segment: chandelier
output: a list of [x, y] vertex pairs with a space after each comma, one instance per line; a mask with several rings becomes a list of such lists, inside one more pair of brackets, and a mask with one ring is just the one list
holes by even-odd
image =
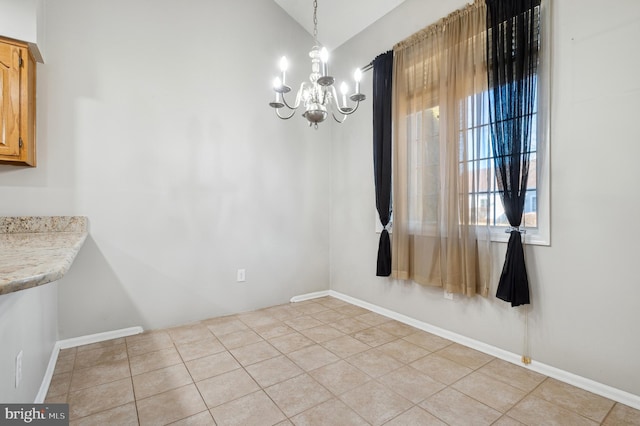
[[[314, 45], [309, 53], [311, 60], [311, 73], [308, 80], [301, 84], [296, 96], [294, 104], [290, 105], [287, 101], [285, 95], [292, 90], [286, 83], [286, 73], [288, 66], [287, 58], [283, 56], [280, 61], [281, 76], [275, 78], [273, 85], [276, 99], [268, 104], [274, 108], [277, 116], [284, 120], [291, 119], [301, 105], [305, 111], [301, 115], [308, 120], [310, 126], [318, 127], [318, 123], [322, 122], [331, 114], [336, 122], [341, 123], [350, 115], [356, 111], [360, 102], [366, 99], [365, 95], [360, 92], [361, 70], [357, 69], [354, 74], [355, 90], [349, 97], [350, 101], [355, 102], [355, 106], [347, 106], [347, 96], [349, 89], [345, 81], [340, 85], [341, 99], [337, 94], [334, 85], [335, 80], [328, 72], [328, 51], [318, 43], [317, 34], [317, 0], [313, 1]], [[284, 115], [280, 112], [286, 107]], [[342, 117], [337, 118], [336, 114]]]

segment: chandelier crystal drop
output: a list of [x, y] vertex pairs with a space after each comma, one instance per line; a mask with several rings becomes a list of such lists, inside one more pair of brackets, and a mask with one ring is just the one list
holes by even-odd
[[322, 122], [331, 114], [337, 123], [342, 123], [350, 115], [356, 111], [360, 102], [366, 99], [365, 95], [360, 92], [360, 83], [363, 73], [358, 69], [354, 72], [355, 90], [348, 98], [356, 104], [349, 106], [346, 99], [350, 88], [344, 81], [340, 86], [340, 98], [334, 86], [335, 79], [328, 74], [328, 61], [329, 55], [327, 49], [319, 45], [317, 38], [317, 0], [313, 1], [314, 45], [309, 53], [311, 60], [311, 73], [308, 80], [302, 83], [298, 91], [293, 106], [286, 101], [286, 94], [291, 91], [291, 87], [286, 84], [286, 72], [288, 68], [288, 62], [286, 57], [282, 57], [279, 64], [281, 75], [275, 78], [273, 84], [276, 99], [268, 104], [274, 108], [277, 116], [284, 120], [290, 119], [302, 105], [304, 111], [301, 115], [308, 120], [310, 126], [318, 127], [318, 123]]

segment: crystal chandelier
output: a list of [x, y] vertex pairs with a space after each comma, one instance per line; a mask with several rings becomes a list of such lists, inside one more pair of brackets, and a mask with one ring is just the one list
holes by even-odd
[[[283, 56], [280, 61], [281, 76], [275, 78], [273, 86], [275, 93], [275, 100], [268, 104], [274, 109], [278, 117], [284, 120], [290, 119], [301, 105], [304, 109], [302, 116], [308, 120], [309, 126], [313, 126], [317, 129], [319, 123], [323, 122], [328, 117], [329, 111], [338, 123], [342, 123], [347, 117], [356, 111], [361, 101], [365, 100], [365, 95], [360, 92], [360, 84], [362, 73], [359, 68], [354, 72], [355, 90], [348, 98], [356, 104], [352, 107], [347, 105], [347, 95], [349, 89], [346, 83], [342, 82], [340, 89], [342, 97], [339, 99], [334, 86], [335, 79], [328, 74], [328, 52], [326, 48], [320, 46], [317, 39], [317, 0], [313, 1], [314, 45], [309, 53], [311, 60], [311, 73], [308, 80], [301, 84], [292, 107], [284, 96], [292, 90], [286, 83], [286, 73], [288, 66], [287, 58]], [[286, 106], [285, 115], [280, 112]], [[337, 118], [336, 113], [342, 116]]]

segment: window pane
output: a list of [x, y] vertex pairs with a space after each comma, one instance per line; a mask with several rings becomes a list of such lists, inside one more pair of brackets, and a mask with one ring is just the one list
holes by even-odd
[[497, 192], [494, 196], [495, 204], [495, 219], [494, 226], [510, 226], [504, 210], [504, 208], [501, 197]]
[[[525, 197], [524, 212], [522, 221], [522, 225], [528, 228], [537, 228], [537, 190], [528, 190]], [[496, 192], [491, 195], [493, 195], [492, 199], [495, 204], [494, 216], [492, 225], [495, 226], [511, 226], [510, 225], [506, 216], [500, 194]]]
[[522, 223], [524, 227], [531, 228], [537, 228], [537, 190], [528, 190], [526, 194], [523, 219]]
[[[500, 227], [510, 226], [507, 220], [497, 184], [490, 135], [489, 117], [486, 109], [487, 93], [468, 98], [465, 105], [466, 111], [458, 118], [468, 126], [459, 132], [457, 142], [459, 149], [459, 170], [461, 174], [470, 171], [466, 191], [459, 194], [462, 200], [467, 200], [469, 217], [472, 223]], [[436, 106], [408, 118], [407, 127], [410, 135], [415, 135], [409, 148], [411, 172], [409, 178], [415, 191], [410, 196], [410, 217], [414, 229], [422, 230], [437, 223], [441, 171], [440, 162], [440, 144], [446, 142], [439, 139], [439, 107]], [[523, 224], [527, 227], [537, 227], [537, 191], [536, 118], [534, 113], [533, 119], [527, 194], [525, 200]]]
[[531, 151], [533, 152], [537, 151], [537, 119], [538, 115], [534, 113], [532, 117], [531, 139]]
[[487, 158], [491, 156], [491, 149], [490, 147], [491, 143], [489, 133], [489, 126], [485, 124], [479, 128], [478, 131], [479, 157], [483, 158]]
[[528, 190], [537, 188], [537, 153], [531, 153], [530, 156], [529, 175], [528, 173], [527, 188]]

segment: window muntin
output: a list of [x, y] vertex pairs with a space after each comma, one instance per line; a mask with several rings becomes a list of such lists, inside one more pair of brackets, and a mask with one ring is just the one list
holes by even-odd
[[[466, 140], [468, 145], [467, 150], [469, 159], [461, 159], [460, 164], [463, 168], [465, 164], [471, 170], [476, 168], [476, 173], [470, 174], [470, 179], [475, 179], [470, 184], [469, 198], [470, 213], [475, 219], [474, 224], [479, 225], [487, 225], [493, 227], [506, 227], [510, 226], [506, 217], [497, 182], [494, 164], [494, 154], [490, 138], [490, 132], [488, 112], [488, 93], [484, 92], [466, 99], [468, 111], [467, 134], [465, 139], [461, 135], [461, 140]], [[538, 229], [537, 192], [537, 128], [538, 124], [537, 115], [537, 108], [538, 104], [536, 98], [535, 107], [532, 113], [531, 141], [529, 153], [530, 162], [522, 225], [526, 228]], [[482, 112], [482, 114], [472, 114], [473, 110]]]
[[[460, 168], [477, 169], [469, 177], [469, 191], [459, 196], [469, 196], [469, 214], [472, 219], [471, 223], [480, 226], [490, 226], [498, 237], [509, 226], [497, 185], [490, 135], [487, 91], [465, 99], [462, 106], [467, 108], [467, 119], [466, 128], [461, 131], [459, 143], [467, 145], [467, 158], [460, 158], [459, 164]], [[414, 192], [409, 195], [409, 224], [412, 234], [434, 235], [438, 212], [438, 194], [441, 181], [440, 174], [440, 114], [438, 105], [418, 113], [406, 116], [407, 134], [418, 135], [409, 141], [411, 163], [409, 179]], [[530, 164], [522, 225], [526, 229], [535, 232], [538, 228], [538, 194], [537, 129], [539, 124], [536, 101], [532, 122], [530, 154]], [[420, 176], [428, 176], [423, 181], [419, 182]]]

